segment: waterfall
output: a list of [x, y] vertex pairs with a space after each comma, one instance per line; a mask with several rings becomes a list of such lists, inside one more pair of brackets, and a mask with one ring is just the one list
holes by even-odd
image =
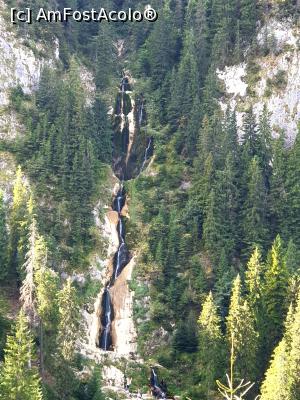
[[151, 385], [154, 387], [158, 387], [158, 381], [157, 374], [156, 374], [154, 369], [152, 367], [151, 372]]
[[125, 76], [122, 78], [121, 85], [121, 93], [123, 94], [125, 93], [125, 89], [127, 81], [126, 77]]
[[140, 104], [139, 111], [139, 126], [141, 126], [143, 121], [143, 117], [144, 103], [143, 99], [142, 99]]
[[124, 224], [122, 220], [122, 218], [120, 218], [118, 224], [118, 228], [117, 226], [118, 231], [119, 241], [122, 243], [126, 242], [125, 241], [125, 228]]
[[[119, 189], [113, 199], [112, 204], [112, 210], [116, 212], [118, 216], [117, 229], [119, 244], [118, 248], [113, 258], [113, 270], [109, 281], [103, 293], [102, 298], [101, 330], [99, 346], [102, 350], [109, 351], [114, 347], [113, 338], [117, 333], [112, 334], [112, 326], [115, 330], [114, 317], [119, 314], [114, 312], [114, 298], [117, 285], [115, 283], [130, 260], [131, 256], [126, 244], [126, 233], [124, 219], [122, 211], [126, 203], [126, 193], [123, 181], [131, 178], [131, 174], [127, 171], [128, 165], [128, 160], [131, 148], [128, 144], [126, 137], [128, 136], [129, 130], [134, 136], [135, 128], [135, 123], [141, 125], [145, 119], [145, 110], [144, 101], [142, 97], [135, 115], [134, 101], [130, 97], [129, 102], [125, 104], [128, 95], [125, 93], [132, 90], [127, 76], [124, 73], [119, 87], [119, 92], [117, 97], [115, 118], [117, 122], [115, 147], [117, 150], [113, 165], [115, 174], [119, 177], [120, 181]], [[142, 171], [151, 154], [153, 147], [153, 139], [149, 137], [145, 151], [141, 168], [136, 171]], [[159, 387], [154, 369], [152, 374], [155, 381], [156, 390], [162, 392]], [[128, 115], [128, 104], [132, 107]], [[117, 152], [121, 146], [121, 155]], [[123, 157], [126, 149], [126, 158]], [[128, 127], [130, 122], [130, 130]]]
[[140, 173], [142, 172], [148, 159], [149, 159], [152, 151], [153, 139], [151, 136], [148, 140], [148, 142], [147, 146], [145, 150], [144, 157], [142, 165], [140, 169]]
[[101, 333], [100, 342], [100, 348], [106, 351], [110, 350], [110, 349], [112, 345], [111, 326], [112, 322], [112, 304], [108, 285], [105, 289], [103, 296], [102, 303], [102, 308], [103, 312], [102, 323], [103, 329]]
[[125, 241], [123, 241], [120, 245], [116, 254], [114, 262], [114, 269], [113, 280], [116, 280], [121, 273], [124, 268], [128, 263], [130, 258], [129, 255], [129, 254]]
[[152, 391], [152, 393], [156, 398], [161, 399], [166, 399], [166, 392], [165, 394], [158, 382], [158, 377], [153, 367], [151, 370], [150, 383], [150, 384]]
[[118, 192], [113, 202], [113, 203], [112, 207], [114, 211], [116, 211], [120, 214], [125, 204], [126, 200], [126, 196], [125, 191], [123, 187], [123, 184], [121, 184], [121, 187]]

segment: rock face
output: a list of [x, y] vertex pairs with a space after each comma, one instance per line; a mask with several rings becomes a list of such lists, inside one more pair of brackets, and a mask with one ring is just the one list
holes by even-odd
[[[82, 355], [86, 357], [102, 364], [108, 363], [110, 365], [103, 367], [103, 382], [107, 387], [122, 389], [124, 382], [124, 377], [123, 372], [118, 369], [118, 365], [123, 358], [129, 359], [135, 356], [137, 351], [136, 336], [136, 332], [133, 319], [133, 300], [134, 292], [130, 291], [129, 284], [135, 263], [134, 257], [123, 270], [118, 278], [110, 289], [114, 312], [114, 318], [112, 326], [112, 332], [114, 347], [114, 351], [104, 351], [99, 348], [99, 335], [101, 328], [102, 297], [105, 286], [110, 280], [113, 270], [113, 257], [119, 246], [119, 240], [117, 228], [119, 217], [117, 212], [107, 208], [102, 222], [99, 217], [99, 210], [102, 208], [100, 202], [94, 210], [95, 223], [100, 232], [101, 236], [106, 239], [106, 257], [103, 261], [96, 255], [89, 273], [91, 279], [98, 280], [102, 288], [99, 292], [93, 306], [92, 310], [82, 310], [84, 325], [84, 336], [82, 340], [78, 345], [78, 349]], [[116, 195], [119, 189], [119, 185], [117, 183], [111, 191], [112, 197]]]
[[130, 291], [128, 283], [131, 279], [133, 269], [135, 265], [135, 258], [132, 258], [128, 265], [124, 269], [111, 289], [111, 294], [115, 312], [115, 317], [113, 323], [113, 340], [116, 353], [123, 356], [134, 356], [137, 350], [136, 337], [136, 332], [133, 319], [133, 302], [134, 292]]
[[275, 19], [270, 19], [267, 24], [260, 29], [257, 35], [257, 41], [261, 50], [267, 47], [268, 43], [272, 43], [273, 52], [269, 53], [265, 56], [260, 56], [251, 61], [256, 64], [257, 70], [254, 82], [250, 85], [249, 81], [253, 81], [253, 74], [248, 65], [244, 63], [236, 66], [227, 67], [222, 71], [217, 71], [218, 76], [225, 86], [226, 95], [221, 101], [221, 106], [224, 111], [229, 103], [232, 108], [236, 106], [237, 112], [237, 120], [239, 128], [241, 127], [243, 118], [243, 110], [252, 103], [255, 114], [258, 116], [262, 110], [265, 103], [270, 113], [270, 121], [273, 131], [274, 136], [277, 136], [280, 130], [284, 130], [286, 138], [287, 145], [290, 145], [294, 140], [297, 133], [297, 124], [300, 117], [300, 53], [298, 47], [299, 28], [289, 20], [279, 21]]
[[8, 23], [4, 18], [4, 11], [7, 7], [2, 0], [0, 0], [0, 82], [0, 112], [0, 138], [13, 139], [22, 129], [14, 113], [5, 109], [9, 103], [9, 95], [10, 89], [19, 85], [25, 94], [29, 94], [36, 89], [40, 78], [41, 68], [45, 61], [42, 59], [37, 59], [32, 50], [25, 46], [20, 39], [15, 36], [8, 28]]

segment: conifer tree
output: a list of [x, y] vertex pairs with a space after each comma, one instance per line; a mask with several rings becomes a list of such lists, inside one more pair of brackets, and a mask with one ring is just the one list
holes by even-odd
[[268, 238], [267, 219], [267, 195], [265, 185], [263, 179], [262, 172], [259, 166], [259, 162], [257, 157], [254, 157], [250, 163], [248, 171], [248, 187], [244, 210], [245, 215], [244, 218], [244, 230], [245, 242], [248, 252], [252, 251], [255, 246], [257, 246], [263, 249]]
[[284, 336], [274, 351], [270, 365], [261, 388], [261, 400], [279, 400], [283, 399], [288, 400], [295, 400], [300, 398], [300, 315], [300, 296], [299, 294], [295, 308], [291, 305], [288, 312], [285, 324], [285, 332]]
[[243, 158], [246, 168], [250, 163], [254, 156], [258, 156], [260, 153], [260, 140], [258, 132], [258, 128], [252, 106], [245, 115], [243, 123], [243, 133], [242, 154]]
[[300, 267], [299, 255], [299, 251], [297, 247], [294, 243], [292, 239], [288, 242], [288, 245], [285, 253], [284, 260], [288, 271], [292, 276], [292, 274], [297, 272]]
[[192, 110], [194, 99], [195, 99], [199, 89], [198, 84], [198, 80], [197, 63], [195, 57], [195, 50], [194, 35], [192, 30], [186, 32], [186, 34], [182, 57], [178, 69], [175, 79], [172, 85], [172, 94], [170, 106], [173, 114], [176, 114], [179, 124], [184, 128], [186, 128], [186, 123]]
[[37, 370], [34, 365], [35, 359], [35, 355], [33, 339], [28, 327], [25, 315], [22, 310], [17, 319], [15, 330], [12, 335], [8, 336], [5, 351], [5, 358], [0, 380], [0, 398], [4, 400], [42, 400], [42, 394]]
[[223, 171], [218, 171], [216, 174], [216, 189], [215, 187], [217, 210], [220, 221], [219, 236], [220, 234], [220, 246], [226, 250], [226, 253], [229, 258], [235, 256], [240, 245], [240, 235], [241, 237], [239, 226], [240, 204], [240, 193], [238, 185], [238, 181], [237, 172], [233, 155], [229, 153], [226, 158]]
[[257, 0], [241, 0], [240, 3], [240, 31], [242, 40], [247, 43], [255, 31], [256, 24], [257, 20]]
[[271, 128], [269, 120], [269, 114], [266, 106], [264, 106], [263, 111], [260, 117], [259, 124], [259, 130], [260, 150], [260, 154], [257, 156], [259, 157], [263, 175], [266, 187], [269, 188], [270, 186], [270, 178], [272, 171], [271, 167], [273, 158]]
[[[37, 312], [39, 317], [42, 321], [43, 327], [47, 330], [54, 330], [57, 324], [58, 314], [57, 294], [58, 292], [58, 282], [59, 280], [57, 274], [43, 263], [39, 267], [35, 274], [36, 288], [36, 298]], [[45, 249], [45, 245], [41, 237], [39, 245], [43, 251]]]
[[208, 200], [208, 206], [203, 225], [203, 239], [205, 246], [206, 250], [208, 250], [209, 254], [214, 257], [218, 254], [218, 250], [220, 245], [221, 233], [221, 228], [218, 210], [216, 206], [215, 192], [212, 188]]
[[261, 389], [261, 400], [289, 400], [290, 398], [288, 386], [288, 347], [286, 341], [283, 339], [276, 348], [272, 357], [272, 360]]
[[187, 6], [186, 15], [186, 26], [190, 29], [192, 28], [194, 36], [195, 53], [197, 65], [198, 77], [199, 83], [199, 87], [202, 87], [206, 72], [207, 72], [209, 61], [209, 53], [210, 51], [208, 41], [209, 32], [207, 20], [207, 3], [203, 0], [197, 0], [193, 1], [189, 1]]
[[27, 238], [28, 232], [26, 222], [27, 224], [27, 205], [28, 195], [27, 191], [26, 186], [23, 181], [23, 176], [22, 172], [21, 167], [18, 167], [16, 175], [16, 178], [13, 189], [13, 201], [9, 223], [10, 227], [9, 255], [9, 259], [10, 267], [13, 272], [17, 270], [19, 273], [21, 267], [24, 263], [27, 250]]
[[276, 344], [282, 335], [283, 321], [287, 307], [288, 279], [288, 275], [284, 258], [282, 252], [282, 246], [280, 237], [277, 236], [270, 251], [269, 251], [267, 259], [265, 277], [264, 276], [263, 299], [264, 305], [266, 312], [265, 316], [266, 330], [266, 347], [270, 349]]
[[109, 24], [99, 24], [99, 29], [98, 34], [95, 40], [93, 52], [95, 56], [96, 76], [95, 80], [97, 87], [100, 91], [105, 89], [109, 86], [111, 78], [114, 72], [114, 68], [116, 60], [116, 50], [114, 46], [113, 47], [112, 32]]
[[293, 147], [289, 153], [288, 162], [288, 168], [286, 181], [287, 201], [287, 210], [289, 211], [284, 210], [285, 214], [282, 216], [286, 218], [286, 229], [289, 236], [288, 237], [293, 239], [294, 243], [298, 246], [300, 245], [300, 202], [300, 185], [299, 181], [300, 165], [299, 159], [300, 155], [300, 136], [298, 133]]
[[290, 345], [291, 347], [289, 356], [288, 385], [291, 389], [291, 399], [300, 399], [300, 292], [299, 292], [294, 314], [293, 322], [288, 330], [288, 334], [290, 338]]
[[194, 175], [194, 179], [192, 191], [193, 199], [196, 203], [196, 211], [201, 212], [206, 211], [209, 205], [209, 196], [212, 190], [211, 185], [212, 180], [213, 182], [215, 172], [214, 169], [213, 157], [211, 151], [207, 156], [203, 165], [199, 165], [198, 162], [199, 161], [197, 158], [196, 170]]
[[100, 367], [96, 366], [94, 369], [93, 374], [90, 380], [87, 385], [86, 390], [87, 395], [88, 395], [91, 400], [104, 400], [104, 396], [101, 389], [103, 384], [102, 385], [102, 381], [101, 376], [102, 376]]
[[273, 222], [272, 231], [279, 231], [284, 239], [287, 240], [290, 234], [288, 217], [290, 213], [287, 213], [288, 208], [287, 177], [288, 162], [287, 151], [285, 148], [285, 139], [284, 134], [282, 131], [279, 137], [274, 142], [273, 147], [272, 174], [270, 180], [270, 195], [272, 218]]
[[257, 359], [258, 339], [258, 335], [255, 329], [255, 325], [254, 318], [247, 301], [243, 300], [241, 292], [242, 289], [240, 276], [238, 275], [233, 284], [232, 294], [231, 296], [229, 312], [227, 319], [227, 336], [230, 347], [232, 343], [232, 338], [234, 335], [233, 352], [235, 359], [235, 367], [237, 376], [241, 379], [251, 379], [256, 377], [257, 369]]
[[247, 293], [247, 298], [250, 306], [252, 310], [257, 317], [261, 310], [262, 285], [263, 269], [260, 252], [258, 248], [256, 247], [253, 252], [247, 265], [247, 269], [245, 275], [245, 282]]
[[146, 43], [145, 48], [147, 64], [149, 64], [144, 66], [149, 68], [152, 79], [151, 80], [153, 88], [154, 89], [158, 88], [163, 81], [167, 71], [173, 66], [176, 57], [177, 43], [177, 33], [174, 25], [170, 8], [169, 2], [166, 2], [162, 8], [160, 13], [160, 17], [151, 32]]
[[213, 389], [215, 384], [215, 380], [222, 375], [223, 361], [222, 347], [223, 341], [221, 329], [221, 320], [217, 312], [217, 308], [214, 302], [212, 293], [210, 292], [205, 301], [198, 321], [199, 327], [199, 347], [198, 354], [200, 366], [201, 385], [205, 388], [205, 392], [209, 399], [209, 394]]
[[237, 123], [236, 118], [236, 114], [235, 110], [232, 111], [228, 106], [226, 113], [224, 123], [224, 134], [222, 142], [222, 152], [224, 162], [226, 158], [229, 154], [233, 159], [234, 165], [238, 167], [239, 160], [240, 156], [240, 148], [238, 140]]
[[37, 246], [36, 247], [37, 235], [38, 235], [36, 226], [36, 222], [33, 218], [33, 222], [31, 223], [29, 237], [29, 249], [26, 255], [26, 260], [23, 267], [24, 273], [23, 271], [24, 278], [20, 292], [20, 297], [23, 307], [24, 312], [25, 312], [32, 324], [36, 318], [35, 295], [35, 287], [34, 274], [37, 267], [38, 259], [39, 258]]
[[73, 287], [70, 279], [68, 279], [61, 290], [58, 294], [58, 306], [59, 316], [58, 335], [57, 339], [58, 345], [58, 350], [65, 360], [69, 362], [73, 360], [74, 356], [76, 341], [79, 336], [79, 310], [77, 297], [75, 288]]
[[195, 96], [192, 107], [191, 112], [191, 114], [188, 120], [187, 126], [185, 132], [185, 136], [186, 150], [188, 157], [193, 158], [196, 156], [197, 152], [197, 142], [200, 120], [200, 101], [198, 96]]
[[3, 194], [1, 190], [0, 192], [0, 281], [6, 278], [6, 277], [8, 273], [8, 254], [7, 250], [8, 244], [8, 235], [6, 223], [6, 212], [3, 199]]

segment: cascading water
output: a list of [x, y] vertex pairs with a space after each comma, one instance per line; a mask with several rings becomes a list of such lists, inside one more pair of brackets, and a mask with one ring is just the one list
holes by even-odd
[[150, 383], [150, 385], [152, 390], [152, 394], [157, 398], [161, 399], [165, 399], [166, 397], [166, 395], [162, 389], [158, 382], [158, 377], [153, 367], [151, 370]]
[[149, 137], [147, 146], [145, 151], [144, 156], [143, 162], [140, 170], [140, 174], [142, 172], [144, 168], [146, 163], [150, 157], [152, 152], [153, 142], [153, 138], [151, 137]]
[[144, 102], [143, 97], [140, 102], [139, 111], [139, 125], [141, 126], [143, 121], [144, 111]]
[[[112, 325], [114, 317], [113, 302], [111, 296], [110, 289], [114, 286], [115, 282], [129, 262], [131, 257], [126, 244], [126, 235], [122, 212], [126, 202], [126, 192], [122, 181], [133, 178], [131, 174], [128, 170], [128, 162], [131, 148], [128, 141], [130, 132], [134, 134], [134, 124], [129, 132], [129, 121], [128, 114], [130, 110], [134, 110], [132, 104], [134, 104], [128, 93], [131, 89], [128, 77], [123, 74], [117, 98], [115, 119], [117, 123], [116, 128], [116, 137], [114, 141], [114, 171], [121, 181], [119, 190], [113, 200], [112, 207], [113, 211], [118, 212], [118, 220], [117, 229], [119, 241], [118, 249], [113, 258], [113, 273], [104, 291], [102, 299], [102, 313], [101, 322], [102, 328], [99, 343], [99, 347], [103, 350], [108, 351], [113, 349], [114, 345], [112, 331]], [[144, 101], [142, 97], [136, 109], [136, 114], [131, 113], [136, 117], [130, 119], [136, 121], [136, 125], [140, 127], [145, 119]], [[141, 173], [144, 168], [147, 161], [150, 157], [153, 150], [153, 138], [149, 137], [147, 143], [141, 168], [137, 168], [136, 172]], [[138, 173], [134, 176], [140, 175]]]
[[[99, 344], [101, 349], [106, 351], [111, 350], [113, 345], [112, 336], [113, 308], [109, 289], [114, 283], [130, 260], [130, 256], [125, 241], [125, 227], [121, 213], [126, 201], [126, 194], [123, 183], [123, 179], [126, 174], [123, 166], [119, 172], [122, 178], [122, 182], [119, 190], [113, 201], [112, 209], [118, 213], [118, 223], [117, 227], [118, 231], [119, 245], [118, 249], [114, 257], [113, 264], [113, 273], [110, 281], [104, 291], [102, 302], [102, 316], [101, 320], [102, 328]], [[123, 125], [123, 119], [125, 119], [125, 129], [128, 124], [127, 118], [124, 111], [125, 104], [124, 99], [126, 91], [130, 89], [128, 78], [123, 73], [123, 76], [120, 87], [121, 100], [117, 102], [118, 115]], [[126, 154], [128, 147], [127, 134], [126, 136], [121, 128], [122, 140], [122, 152]], [[124, 132], [128, 133], [126, 128]]]
[[121, 213], [126, 201], [126, 193], [122, 183], [121, 186], [114, 200], [113, 199], [112, 209], [117, 212], [119, 217], [118, 226], [119, 247], [114, 257], [114, 271], [110, 281], [105, 290], [103, 295], [102, 304], [102, 310], [103, 316], [101, 321], [102, 325], [102, 330], [100, 338], [100, 349], [107, 351], [112, 349], [112, 322], [113, 318], [112, 305], [109, 289], [114, 283], [122, 271], [124, 267], [128, 264], [130, 257], [129, 252], [125, 243], [125, 229]]
[[114, 257], [114, 271], [111, 283], [113, 283], [118, 277], [122, 271], [124, 267], [128, 264], [130, 258], [128, 250], [125, 241], [125, 228], [122, 215], [121, 217], [121, 212], [125, 204], [126, 200], [126, 193], [124, 188], [122, 184], [120, 189], [117, 194], [116, 198], [113, 204], [113, 209], [118, 212], [119, 216], [118, 227], [119, 247], [117, 252]]
[[110, 350], [112, 345], [111, 326], [113, 318], [113, 314], [112, 305], [109, 289], [109, 285], [105, 289], [102, 300], [102, 307], [103, 313], [102, 320], [101, 320], [103, 328], [100, 339], [100, 348], [106, 351]]

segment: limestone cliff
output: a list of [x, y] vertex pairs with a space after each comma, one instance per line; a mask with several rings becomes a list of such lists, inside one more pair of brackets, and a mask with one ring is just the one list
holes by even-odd
[[238, 124], [240, 128], [242, 124], [243, 111], [251, 104], [255, 113], [259, 115], [265, 103], [270, 113], [270, 123], [275, 137], [280, 130], [284, 130], [287, 144], [293, 143], [297, 130], [297, 122], [300, 116], [300, 62], [299, 39], [299, 26], [291, 19], [284, 19], [280, 20], [273, 17], [258, 30], [256, 38], [259, 56], [248, 57], [248, 61], [239, 65], [230, 66], [216, 72], [224, 86], [225, 94], [221, 100], [222, 109], [225, 110], [229, 103], [232, 107], [236, 107]]

